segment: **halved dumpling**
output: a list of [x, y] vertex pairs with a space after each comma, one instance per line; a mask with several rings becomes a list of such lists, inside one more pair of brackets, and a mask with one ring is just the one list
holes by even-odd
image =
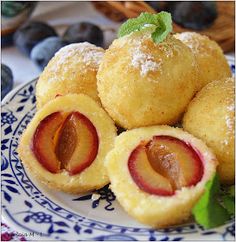
[[181, 129], [167, 126], [152, 126], [124, 132], [116, 138], [114, 149], [107, 155], [105, 163], [111, 183], [111, 187], [117, 198], [120, 203], [128, 213], [141, 222], [156, 227], [163, 227], [177, 224], [189, 218], [192, 208], [204, 191], [205, 184], [215, 173], [217, 162], [215, 157], [202, 141], [185, 132]]
[[41, 181], [50, 187], [70, 193], [78, 193], [101, 188], [109, 182], [106, 170], [104, 167], [104, 160], [106, 155], [113, 147], [116, 134], [116, 129], [114, 123], [104, 110], [94, 101], [88, 96], [81, 94], [71, 94], [58, 97], [47, 104], [40, 110], [36, 114], [21, 137], [19, 148], [19, 154], [25, 166]]

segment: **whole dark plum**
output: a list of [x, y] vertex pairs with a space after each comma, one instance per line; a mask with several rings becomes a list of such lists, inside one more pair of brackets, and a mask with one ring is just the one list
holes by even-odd
[[217, 3], [208, 1], [204, 2], [205, 1], [201, 1], [191, 2], [188, 1], [184, 2], [174, 2], [170, 4], [169, 5], [168, 11], [172, 14], [173, 21], [183, 27], [195, 30], [201, 30], [206, 28], [213, 24], [214, 21], [217, 17], [217, 9], [216, 4]]
[[30, 56], [33, 61], [42, 69], [47, 65], [50, 60], [58, 50], [68, 44], [59, 37], [48, 37], [34, 46], [31, 52]]
[[152, 8], [158, 12], [162, 11], [166, 11], [168, 9], [168, 5], [170, 4], [172, 4], [167, 1], [146, 1], [146, 3], [152, 7]]
[[87, 22], [81, 22], [72, 25], [68, 27], [63, 36], [63, 39], [68, 42], [71, 43], [84, 42], [86, 41], [101, 47], [103, 47], [104, 43], [104, 39], [103, 32], [97, 25]]
[[8, 92], [12, 90], [13, 86], [13, 75], [11, 70], [7, 65], [3, 64], [1, 64], [1, 98], [3, 99]]
[[21, 27], [15, 32], [14, 37], [14, 42], [18, 49], [23, 53], [29, 56], [32, 49], [35, 45], [44, 39], [51, 36], [57, 36], [57, 34], [53, 28], [45, 23], [41, 22], [31, 21], [32, 22], [28, 22]]
[[13, 34], [7, 34], [9, 35], [5, 35], [3, 36], [2, 34], [1, 39], [1, 46], [2, 48], [7, 47], [13, 45]]

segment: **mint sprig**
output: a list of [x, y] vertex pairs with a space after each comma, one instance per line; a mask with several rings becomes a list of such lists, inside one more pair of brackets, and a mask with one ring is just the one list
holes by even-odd
[[219, 178], [217, 174], [215, 174], [212, 179], [207, 182], [205, 188], [205, 192], [199, 200], [192, 210], [192, 212], [195, 218], [195, 220], [205, 228], [210, 229], [208, 228], [213, 228], [219, 226], [223, 224], [228, 220], [229, 220], [231, 216], [234, 212], [234, 199], [232, 189], [231, 187], [231, 192], [225, 193], [222, 197], [221, 195]]
[[230, 215], [234, 215], [235, 213], [235, 202], [234, 197], [233, 197], [226, 195], [222, 198], [223, 205], [227, 211]]
[[153, 26], [152, 38], [155, 43], [159, 43], [163, 41], [172, 30], [172, 23], [171, 14], [163, 11], [157, 14], [143, 13], [141, 13], [137, 18], [133, 18], [128, 20], [124, 23], [123, 23], [119, 29], [118, 33], [118, 37], [122, 37], [131, 33], [135, 31], [141, 31], [147, 27]]
[[233, 185], [229, 187], [227, 193], [228, 191], [229, 195], [232, 195], [230, 196], [235, 197], [235, 185]]
[[224, 189], [224, 193], [222, 195], [222, 201], [223, 205], [227, 210], [229, 214], [234, 215], [235, 213], [235, 185], [232, 185], [232, 186], [225, 188]]

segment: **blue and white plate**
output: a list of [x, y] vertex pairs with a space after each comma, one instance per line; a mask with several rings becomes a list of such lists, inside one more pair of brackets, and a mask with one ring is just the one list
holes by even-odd
[[[118, 240], [122, 241], [131, 240], [136, 240], [165, 241], [172, 240], [176, 241], [183, 240], [233, 240], [235, 233], [234, 221], [233, 220], [222, 226], [214, 229], [206, 230], [194, 222], [170, 228], [154, 230], [135, 221], [127, 215], [118, 203], [114, 195], [107, 186], [96, 192], [100, 195], [94, 196], [90, 193], [81, 195], [70, 195], [60, 192], [52, 191], [36, 181], [24, 168], [18, 156], [17, 150], [19, 138], [32, 118], [36, 111], [35, 104], [35, 89], [36, 79], [20, 86], [5, 97], [2, 105], [1, 122], [2, 133], [1, 148], [1, 154], [2, 162], [1, 166], [2, 174], [2, 214], [5, 221], [17, 231], [25, 236], [29, 240], [91, 240], [95, 241], [102, 240]], [[231, 57], [229, 62], [234, 73], [234, 61]]]

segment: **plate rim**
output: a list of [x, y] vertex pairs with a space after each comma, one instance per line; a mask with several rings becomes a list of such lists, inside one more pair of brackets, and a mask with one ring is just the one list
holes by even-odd
[[40, 77], [36, 77], [36, 78], [27, 81], [18, 85], [14, 88], [8, 93], [7, 94], [1, 101], [1, 107], [6, 105], [10, 100], [8, 99], [11, 99], [13, 95], [25, 86], [36, 81], [38, 81], [36, 80]]
[[[31, 83], [33, 84], [34, 82], [37, 83], [37, 81], [38, 77], [26, 82], [20, 84], [5, 96], [1, 102], [1, 105], [2, 107], [8, 104], [8, 102], [10, 102], [14, 96], [18, 91]], [[3, 221], [7, 221], [8, 224], [13, 228], [15, 228], [21, 231], [29, 232], [29, 229], [23, 227], [21, 223], [17, 224], [17, 221], [15, 220], [13, 221], [9, 219], [6, 219], [7, 216], [8, 218], [10, 217], [5, 215], [5, 211], [1, 211], [3, 212], [2, 215]], [[227, 60], [230, 62], [236, 63], [235, 62], [235, 58], [231, 56], [226, 56]], [[52, 238], [51, 236], [49, 237], [41, 237], [40, 235], [40, 238]], [[229, 223], [231, 222], [230, 220]]]

